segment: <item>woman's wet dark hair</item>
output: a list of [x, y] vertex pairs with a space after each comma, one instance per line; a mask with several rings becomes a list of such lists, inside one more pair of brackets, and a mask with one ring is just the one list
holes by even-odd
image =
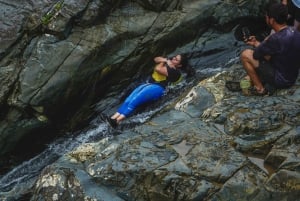
[[[180, 67], [180, 71], [181, 69], [185, 74], [186, 72], [187, 76], [191, 76], [195, 75], [195, 72], [194, 67], [193, 69], [189, 63], [189, 61], [187, 55], [183, 54], [178, 54], [182, 57], [181, 58], [180, 64], [183, 66]], [[170, 59], [171, 59], [175, 56], [169, 56], [171, 57], [167, 57]]]
[[180, 62], [182, 66], [181, 67], [180, 69], [186, 73], [188, 75], [186, 76], [191, 76], [195, 75], [195, 72], [194, 67], [193, 69], [189, 63], [187, 55], [181, 54], [180, 53], [181, 57], [181, 62]]
[[181, 59], [180, 63], [182, 66], [183, 67], [187, 66], [188, 64], [188, 59], [186, 55], [182, 55], [181, 53], [180, 57], [181, 55]]

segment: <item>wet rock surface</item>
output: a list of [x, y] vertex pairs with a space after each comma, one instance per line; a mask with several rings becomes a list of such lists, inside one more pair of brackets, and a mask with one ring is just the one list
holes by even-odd
[[[241, 76], [242, 66], [238, 64], [232, 66], [229, 70], [202, 81], [184, 96], [178, 100], [167, 110], [158, 114], [144, 124], [122, 132], [115, 136], [106, 138], [96, 143], [83, 145], [62, 157], [55, 163], [44, 170], [37, 182], [32, 200], [42, 200], [38, 198], [50, 192], [58, 194], [60, 190], [50, 189], [44, 184], [50, 182], [46, 175], [51, 174], [56, 175], [54, 188], [58, 188], [65, 180], [66, 175], [63, 170], [67, 168], [74, 174], [81, 193], [71, 195], [79, 198], [84, 193], [85, 199], [108, 200], [190, 200], [299, 200], [300, 191], [299, 184], [299, 119], [299, 85], [290, 89], [278, 91], [275, 95], [268, 97], [244, 96], [239, 92], [230, 92], [224, 86], [224, 80], [237, 79], [236, 75]], [[206, 108], [202, 107], [200, 102], [211, 100], [211, 96], [206, 95], [202, 96], [202, 91], [198, 88], [204, 89], [215, 98], [215, 102]], [[104, 195], [92, 194], [88, 189], [91, 181], [97, 192], [105, 191]], [[69, 187], [65, 187], [64, 192], [70, 192], [76, 184], [72, 182]], [[283, 107], [288, 102], [290, 107]]]

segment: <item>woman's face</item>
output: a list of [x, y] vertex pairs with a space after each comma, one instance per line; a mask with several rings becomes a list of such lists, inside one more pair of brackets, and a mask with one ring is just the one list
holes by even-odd
[[181, 55], [177, 55], [171, 58], [173, 59], [171, 59], [172, 63], [177, 67], [180, 67], [181, 65]]

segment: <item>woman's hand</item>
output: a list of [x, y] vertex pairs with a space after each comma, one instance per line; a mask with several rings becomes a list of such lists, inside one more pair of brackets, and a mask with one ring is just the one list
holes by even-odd
[[167, 59], [166, 64], [167, 62], [167, 65], [171, 67], [174, 66], [171, 60]]

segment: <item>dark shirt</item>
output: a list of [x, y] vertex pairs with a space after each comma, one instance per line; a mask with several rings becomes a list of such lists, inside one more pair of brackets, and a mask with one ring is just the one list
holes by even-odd
[[300, 65], [300, 32], [295, 30], [291, 27], [287, 27], [273, 34], [266, 40], [261, 43], [254, 51], [253, 58], [259, 60], [263, 60], [266, 55], [271, 56], [270, 62], [271, 66], [275, 69], [275, 82], [278, 86], [283, 87], [288, 87], [294, 84], [298, 76]]
[[174, 83], [180, 80], [181, 76], [181, 72], [177, 69], [169, 67], [166, 63], [165, 65], [167, 69], [168, 75], [169, 76], [160, 75], [160, 79], [162, 80], [156, 80], [156, 77], [152, 74], [151, 78], [149, 80], [150, 83], [154, 83], [159, 84], [164, 87], [171, 83]]
[[167, 70], [168, 74], [167, 78], [168, 82], [176, 82], [180, 79], [181, 75], [180, 71], [177, 69], [172, 68], [167, 65]]

